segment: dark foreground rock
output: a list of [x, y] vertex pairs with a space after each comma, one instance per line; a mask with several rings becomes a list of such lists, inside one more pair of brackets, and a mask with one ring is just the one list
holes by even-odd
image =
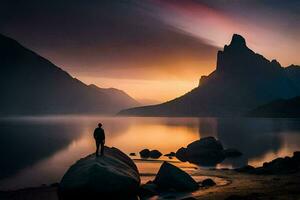
[[164, 162], [160, 168], [158, 173], [155, 178], [153, 182], [156, 186], [157, 185], [160, 190], [173, 190], [181, 192], [196, 191], [199, 187], [198, 183], [188, 174], [182, 170], [175, 166], [167, 162]]
[[138, 169], [132, 160], [125, 154], [116, 148], [105, 147], [105, 155], [102, 157], [97, 157], [93, 154], [81, 159], [71, 166], [63, 177], [59, 185], [59, 193], [60, 199], [66, 200], [73, 199], [118, 199], [120, 196], [123, 199], [130, 199], [136, 195], [138, 191], [140, 183], [140, 179]]
[[149, 182], [151, 183], [149, 183], [142, 185], [141, 186], [139, 190], [139, 196], [142, 197], [151, 197], [159, 194], [158, 187], [156, 184]]
[[275, 175], [278, 174], [288, 174], [300, 172], [300, 152], [294, 152], [293, 156], [291, 157], [277, 158], [269, 162], [264, 163], [263, 166], [255, 168], [251, 166], [246, 166], [235, 170], [239, 172], [249, 173], [254, 174], [260, 174], [264, 175], [271, 174]]
[[216, 185], [216, 184], [212, 179], [208, 178], [208, 179], [203, 180], [201, 185], [203, 186], [201, 187], [210, 187]]

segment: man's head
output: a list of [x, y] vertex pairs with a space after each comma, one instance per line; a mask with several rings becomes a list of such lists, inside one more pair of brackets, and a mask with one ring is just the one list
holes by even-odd
[[101, 123], [100, 123], [98, 123], [98, 127], [100, 127], [101, 129], [102, 125]]

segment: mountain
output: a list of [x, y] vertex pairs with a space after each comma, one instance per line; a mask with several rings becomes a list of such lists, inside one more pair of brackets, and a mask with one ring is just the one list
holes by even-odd
[[139, 103], [122, 91], [113, 88], [107, 89], [99, 88], [93, 85], [89, 86], [72, 77], [67, 73], [44, 58], [24, 47], [16, 41], [0, 34], [0, 92], [1, 96], [0, 101], [0, 115], [24, 115], [47, 114], [86, 114], [90, 113], [97, 114], [108, 114], [115, 113], [123, 109], [140, 105]]
[[139, 107], [121, 111], [120, 115], [166, 116], [222, 116], [241, 115], [258, 106], [277, 99], [284, 98], [291, 98], [300, 94], [300, 90], [295, 81], [291, 79], [293, 72], [290, 74], [275, 60], [269, 61], [261, 55], [257, 54], [247, 47], [245, 39], [241, 35], [234, 34], [230, 44], [224, 46], [224, 50], [217, 53], [217, 63], [216, 70], [212, 72], [209, 76], [205, 76], [201, 77], [199, 85], [191, 91], [178, 98], [161, 104], [150, 106]]
[[254, 109], [248, 113], [248, 116], [257, 117], [285, 117], [283, 118], [291, 117], [289, 118], [296, 117], [300, 117], [300, 97], [295, 97], [291, 99], [283, 99], [277, 100], [267, 104], [260, 106], [255, 109]]
[[291, 65], [285, 68], [286, 73], [290, 79], [295, 83], [293, 84], [297, 84], [296, 85], [300, 90], [300, 66], [296, 65]]

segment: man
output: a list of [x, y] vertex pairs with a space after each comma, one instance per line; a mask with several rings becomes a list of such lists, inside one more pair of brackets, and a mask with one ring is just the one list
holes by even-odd
[[105, 155], [104, 154], [104, 150], [105, 138], [105, 133], [102, 127], [102, 125], [103, 124], [99, 123], [97, 128], [96, 128], [94, 132], [94, 136], [96, 144], [96, 154], [97, 158], [99, 155], [98, 150], [99, 152], [99, 145], [101, 145], [101, 156]]

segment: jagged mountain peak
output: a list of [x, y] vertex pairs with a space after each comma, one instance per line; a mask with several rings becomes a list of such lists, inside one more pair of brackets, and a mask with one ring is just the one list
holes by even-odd
[[232, 39], [230, 45], [230, 46], [235, 47], [248, 47], [246, 46], [246, 42], [245, 38], [238, 34], [233, 34]]
[[247, 47], [245, 38], [235, 33], [229, 45], [225, 45], [223, 51], [218, 51], [217, 60], [217, 69], [209, 75], [201, 77], [198, 87], [185, 94], [182, 96], [162, 104], [150, 106], [135, 108], [122, 111], [121, 114], [129, 115], [164, 116], [214, 116], [241, 115], [258, 106], [274, 100], [282, 98], [285, 99], [294, 97], [300, 95], [300, 87], [298, 71], [297, 67], [290, 67], [286, 69], [281, 67], [280, 63], [275, 60], [270, 61], [263, 56], [253, 51]]

